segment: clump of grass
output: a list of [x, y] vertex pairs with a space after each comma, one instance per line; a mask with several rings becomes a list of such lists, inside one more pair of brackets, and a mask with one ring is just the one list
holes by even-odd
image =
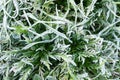
[[61, 80], [106, 80], [111, 79], [115, 80], [119, 79], [120, 73], [120, 56], [119, 58], [120, 52], [120, 44], [119, 46], [120, 40], [119, 41], [120, 34], [119, 30], [120, 22], [120, 18], [119, 16], [120, 12], [119, 5], [119, 1], [116, 2], [112, 0], [54, 0], [1, 0], [0, 3], [0, 79], [3, 80]]

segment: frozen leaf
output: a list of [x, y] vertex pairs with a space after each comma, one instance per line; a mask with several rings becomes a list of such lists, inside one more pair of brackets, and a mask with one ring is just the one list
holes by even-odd
[[41, 78], [39, 74], [35, 74], [33, 78], [33, 80], [41, 80]]

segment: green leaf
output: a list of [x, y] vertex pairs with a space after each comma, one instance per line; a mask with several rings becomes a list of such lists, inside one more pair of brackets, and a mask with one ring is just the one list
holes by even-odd
[[22, 75], [19, 80], [27, 80], [29, 75], [30, 75], [31, 69], [28, 68], [24, 70], [22, 74]]
[[41, 44], [39, 43], [43, 44], [44, 43], [49, 43], [53, 41], [55, 39], [49, 40], [48, 40], [36, 42], [30, 43], [21, 49], [25, 50], [28, 49], [37, 44]]

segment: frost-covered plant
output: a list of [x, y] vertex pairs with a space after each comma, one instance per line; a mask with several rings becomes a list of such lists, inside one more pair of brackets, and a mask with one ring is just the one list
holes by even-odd
[[108, 79], [115, 80], [120, 80], [120, 56], [119, 58], [120, 52], [120, 21], [120, 2], [116, 0], [115, 1], [111, 0], [1, 0], [0, 3], [0, 80], [110, 80]]

